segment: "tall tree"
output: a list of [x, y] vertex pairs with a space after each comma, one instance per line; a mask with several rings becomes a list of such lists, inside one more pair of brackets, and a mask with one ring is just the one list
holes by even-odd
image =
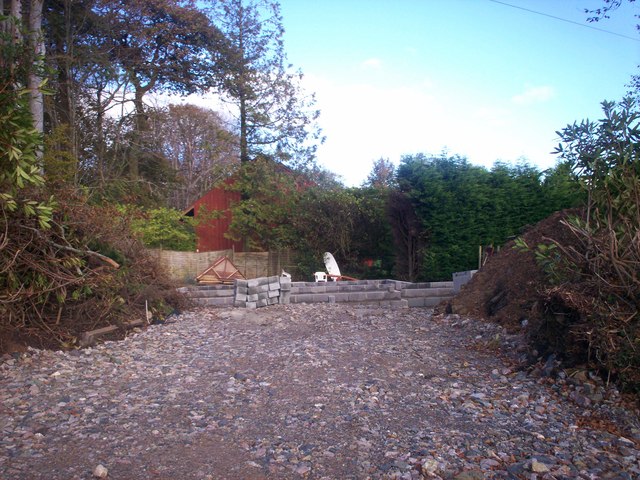
[[395, 166], [389, 159], [381, 158], [374, 161], [373, 164], [372, 169], [366, 180], [365, 185], [371, 187], [381, 189], [394, 187], [395, 183]]
[[162, 152], [178, 175], [179, 186], [169, 197], [171, 206], [180, 209], [185, 208], [228, 174], [238, 161], [238, 153], [237, 138], [229, 132], [220, 116], [214, 111], [189, 104], [171, 105], [153, 121], [158, 124], [158, 128], [154, 130], [155, 136], [159, 138]]
[[133, 87], [134, 129], [129, 158], [129, 171], [132, 178], [137, 180], [140, 169], [139, 163], [142, 158], [153, 158], [153, 152], [148, 151], [150, 141], [148, 137], [149, 127], [144, 98], [147, 93], [161, 90], [185, 94], [208, 88], [213, 84], [225, 38], [217, 28], [213, 27], [204, 13], [197, 8], [193, 0], [97, 0], [94, 10], [100, 17], [99, 41], [108, 46], [113, 64], [117, 66], [120, 77], [125, 79]]
[[248, 162], [261, 153], [283, 161], [305, 164], [312, 160], [316, 146], [315, 142], [322, 138], [315, 122], [320, 112], [314, 109], [315, 100], [313, 96], [305, 96], [300, 84], [302, 72], [292, 72], [284, 51], [282, 19], [279, 4], [270, 0], [221, 0], [215, 4], [213, 14], [216, 22], [225, 34], [231, 45], [223, 86], [225, 98], [234, 104], [237, 110], [238, 129], [240, 140], [240, 157], [242, 162]]
[[429, 157], [420, 154], [404, 157], [398, 171], [399, 189], [406, 195], [419, 221], [419, 230], [427, 241], [417, 278], [426, 280], [449, 279], [453, 272], [476, 268], [478, 260], [477, 253], [479, 245], [501, 246], [509, 237], [518, 233], [525, 225], [534, 223], [546, 217], [556, 209], [573, 206], [576, 198], [567, 187], [553, 196], [553, 202], [549, 201], [551, 183], [545, 188], [541, 173], [536, 169], [525, 164], [513, 166], [497, 163], [490, 172], [482, 167], [472, 165], [463, 157]]

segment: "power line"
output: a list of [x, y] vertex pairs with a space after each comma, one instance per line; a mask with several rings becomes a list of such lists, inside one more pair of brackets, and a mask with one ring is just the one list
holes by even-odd
[[599, 31], [605, 33], [617, 36], [634, 41], [640, 42], [640, 39], [608, 30], [589, 25], [564, 18], [529, 9], [524, 7], [519, 6], [497, 0], [488, 0], [491, 2], [502, 5], [521, 10], [531, 13], [561, 21], [575, 25]]

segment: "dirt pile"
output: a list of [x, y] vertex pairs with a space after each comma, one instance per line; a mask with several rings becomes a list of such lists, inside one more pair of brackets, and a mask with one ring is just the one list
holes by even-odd
[[[558, 350], [562, 346], [557, 344], [557, 335], [544, 339], [538, 338], [545, 324], [544, 319], [554, 313], [548, 311], [545, 300], [545, 291], [549, 285], [544, 273], [537, 262], [533, 252], [520, 249], [515, 246], [515, 241], [510, 241], [498, 252], [491, 257], [454, 299], [446, 306], [454, 313], [483, 318], [498, 323], [511, 332], [526, 330], [531, 337], [536, 337], [537, 347], [543, 350]], [[556, 213], [535, 225], [525, 229], [521, 236], [529, 247], [534, 247], [542, 243], [549, 243], [547, 239], [551, 238], [563, 244], [570, 244], [575, 240], [568, 228], [560, 222], [568, 216], [577, 214], [579, 210], [568, 210]]]

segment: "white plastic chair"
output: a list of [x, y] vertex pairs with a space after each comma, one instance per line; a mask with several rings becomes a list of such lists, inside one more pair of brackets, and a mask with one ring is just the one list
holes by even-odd
[[315, 282], [327, 282], [327, 274], [324, 272], [314, 272]]

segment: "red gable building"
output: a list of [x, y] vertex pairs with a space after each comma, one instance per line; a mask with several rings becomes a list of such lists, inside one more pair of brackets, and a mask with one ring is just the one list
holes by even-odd
[[237, 252], [243, 251], [243, 242], [236, 242], [225, 237], [224, 235], [229, 229], [232, 220], [230, 208], [233, 204], [240, 201], [241, 197], [240, 193], [235, 191], [231, 191], [227, 188], [233, 181], [227, 180], [223, 186], [215, 187], [193, 203], [194, 204], [185, 211], [185, 216], [191, 216], [197, 219], [201, 216], [209, 214], [213, 217], [202, 222], [195, 228], [197, 239], [197, 251], [202, 252], [224, 250], [231, 249]]

